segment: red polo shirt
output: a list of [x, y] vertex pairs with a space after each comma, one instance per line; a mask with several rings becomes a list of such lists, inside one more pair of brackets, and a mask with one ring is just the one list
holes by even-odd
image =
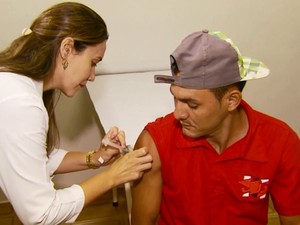
[[160, 157], [162, 168], [163, 187], [159, 225], [267, 225], [268, 202], [269, 194], [273, 197], [274, 205], [279, 214], [288, 216], [300, 214], [300, 143], [298, 135], [283, 122], [254, 110], [243, 101], [241, 105], [247, 113], [249, 124], [249, 131], [245, 137], [226, 149], [219, 155], [205, 139], [193, 139], [183, 136], [180, 123], [170, 114], [151, 123], [146, 126], [156, 144]]

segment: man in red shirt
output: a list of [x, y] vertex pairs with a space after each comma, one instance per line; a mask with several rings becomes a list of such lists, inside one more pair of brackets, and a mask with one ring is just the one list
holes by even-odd
[[147, 124], [136, 142], [136, 149], [146, 145], [153, 158], [153, 167], [133, 186], [132, 225], [266, 225], [268, 221], [268, 208], [270, 195], [279, 216], [282, 225], [300, 225], [300, 140], [296, 133], [284, 122], [254, 110], [242, 98], [242, 91], [247, 80], [264, 77], [269, 74], [269, 69], [260, 61], [242, 56], [238, 49], [226, 35], [220, 32], [209, 32], [205, 30], [188, 35], [171, 55], [171, 66], [172, 76], [156, 75], [155, 82], [172, 84], [170, 90], [174, 98], [175, 108], [174, 112]]

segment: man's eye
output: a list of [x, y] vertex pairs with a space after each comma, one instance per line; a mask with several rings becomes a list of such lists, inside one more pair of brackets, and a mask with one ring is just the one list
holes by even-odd
[[197, 109], [198, 107], [198, 105], [192, 104], [187, 105], [192, 109]]

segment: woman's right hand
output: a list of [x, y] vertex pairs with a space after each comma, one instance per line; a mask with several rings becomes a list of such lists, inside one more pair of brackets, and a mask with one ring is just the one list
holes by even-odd
[[152, 159], [151, 155], [149, 155], [147, 150], [146, 147], [144, 147], [130, 152], [124, 155], [123, 155], [113, 162], [107, 169], [107, 171], [110, 175], [110, 176], [113, 180], [113, 186], [117, 186], [124, 183], [132, 181], [138, 179], [143, 175], [145, 170], [151, 169], [152, 165]]
[[152, 157], [145, 147], [135, 150], [123, 155], [123, 154], [113, 162], [103, 171], [88, 179], [84, 181], [80, 184], [84, 192], [85, 198], [85, 206], [112, 188], [125, 183], [136, 180], [142, 177], [146, 170], [151, 169], [152, 165]]

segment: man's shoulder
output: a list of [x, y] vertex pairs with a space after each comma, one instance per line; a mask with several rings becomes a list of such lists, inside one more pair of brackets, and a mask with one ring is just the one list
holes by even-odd
[[256, 132], [262, 131], [266, 134], [267, 132], [270, 136], [273, 133], [279, 133], [283, 134], [284, 133], [288, 134], [292, 133], [296, 133], [290, 126], [289, 124], [282, 120], [264, 112], [256, 110], [250, 107], [247, 103], [243, 102], [243, 107], [246, 111], [247, 115], [250, 125], [250, 129], [255, 129]]
[[154, 120], [148, 123], [146, 127], [157, 127], [162, 128], [167, 127], [171, 128], [172, 127], [176, 127], [176, 126], [178, 122], [175, 118], [173, 113], [170, 113], [163, 116], [159, 117], [158, 117]]
[[258, 127], [265, 130], [272, 130], [277, 132], [275, 133], [296, 133], [290, 126], [289, 124], [282, 120], [271, 115], [260, 112], [257, 112], [257, 119]]

